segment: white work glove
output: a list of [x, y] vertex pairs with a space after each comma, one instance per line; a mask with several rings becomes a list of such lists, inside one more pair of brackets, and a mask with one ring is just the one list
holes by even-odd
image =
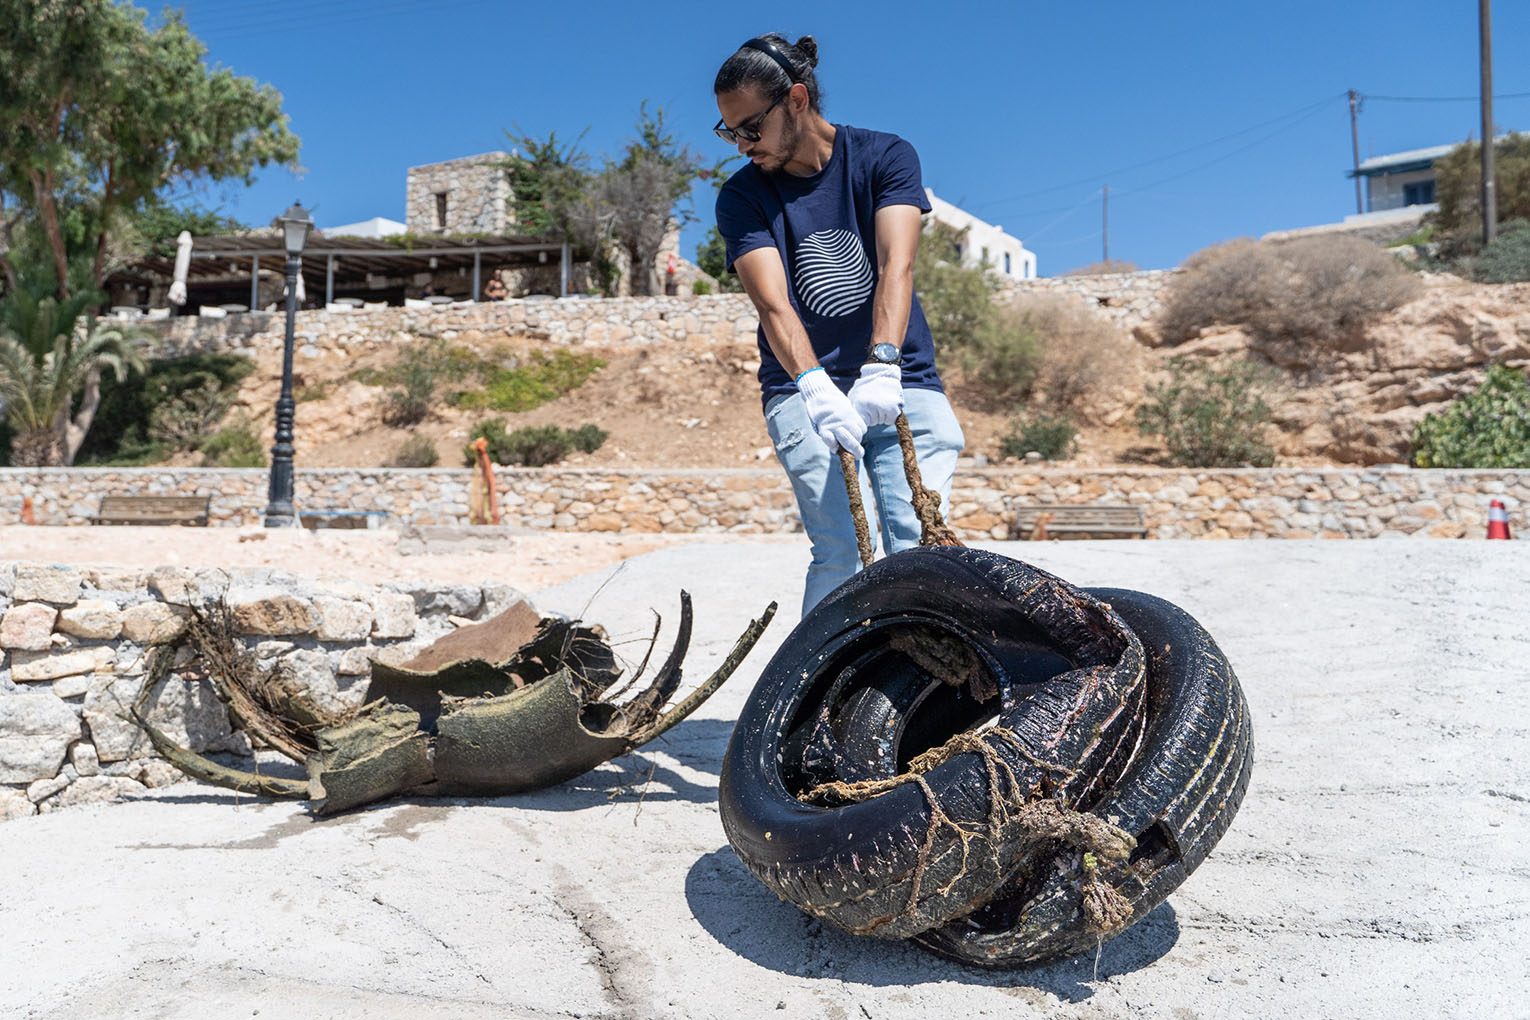
[[902, 371], [900, 366], [871, 362], [862, 366], [859, 377], [849, 391], [848, 398], [854, 410], [864, 421], [867, 426], [889, 425], [894, 423], [903, 406], [904, 401], [901, 380]]
[[849, 399], [835, 384], [824, 369], [816, 368], [798, 378], [797, 386], [804, 399], [807, 413], [818, 436], [833, 453], [838, 448], [844, 448], [857, 458], [863, 457], [861, 441], [866, 425], [852, 406]]

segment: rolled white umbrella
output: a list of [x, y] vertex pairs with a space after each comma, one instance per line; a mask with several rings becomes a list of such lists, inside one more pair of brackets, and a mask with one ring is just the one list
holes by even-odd
[[192, 235], [187, 231], [181, 231], [177, 238], [177, 251], [172, 284], [169, 289], [168, 300], [177, 307], [185, 304], [187, 297], [187, 279], [192, 251]]

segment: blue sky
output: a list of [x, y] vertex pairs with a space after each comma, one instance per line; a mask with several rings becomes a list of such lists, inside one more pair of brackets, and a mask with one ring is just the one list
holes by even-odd
[[[917, 146], [927, 186], [1026, 241], [1049, 276], [1101, 257], [1100, 186], [1110, 185], [1110, 255], [1148, 268], [1172, 266], [1197, 249], [1227, 238], [1336, 220], [1354, 209], [1346, 88], [1377, 97], [1473, 97], [1477, 89], [1477, 5], [1466, 0], [1243, 3], [825, 3], [809, 7], [671, 3], [518, 3], [501, 0], [193, 0], [183, 5], [189, 26], [208, 46], [210, 60], [278, 87], [302, 145], [303, 174], [268, 169], [252, 188], [216, 186], [196, 198], [250, 223], [267, 221], [295, 199], [315, 208], [320, 225], [402, 215], [407, 167], [507, 147], [505, 130], [575, 137], [596, 157], [618, 151], [645, 100], [664, 108], [682, 140], [711, 159], [729, 151], [708, 130], [717, 117], [709, 86], [719, 63], [748, 36], [770, 30], [818, 38], [828, 119], [898, 133]], [[1360, 117], [1361, 157], [1475, 137], [1479, 118], [1475, 102], [1412, 102], [1372, 98]], [[1494, 12], [1496, 93], [1530, 93], [1530, 2], [1498, 0]], [[681, 246], [688, 258], [712, 221], [711, 190], [699, 191]], [[1530, 96], [1497, 102], [1499, 129], [1530, 129]]]

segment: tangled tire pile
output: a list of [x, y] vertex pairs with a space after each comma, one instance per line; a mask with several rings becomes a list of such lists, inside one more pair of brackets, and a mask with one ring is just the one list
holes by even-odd
[[1198, 622], [1169, 602], [1132, 590], [1078, 588], [1024, 563], [981, 550], [935, 545], [903, 552], [871, 565], [806, 616], [766, 667], [727, 748], [721, 779], [721, 815], [730, 843], [752, 873], [781, 897], [849, 933], [912, 940], [937, 954], [983, 967], [1010, 968], [1089, 951], [1146, 915], [1196, 868], [1227, 829], [1246, 790], [1252, 759], [1248, 706], [1227, 660]]

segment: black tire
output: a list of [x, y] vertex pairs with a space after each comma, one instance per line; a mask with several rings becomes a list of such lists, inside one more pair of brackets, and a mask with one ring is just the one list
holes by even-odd
[[[1166, 899], [1208, 855], [1229, 827], [1245, 795], [1253, 762], [1252, 730], [1247, 702], [1229, 662], [1208, 633], [1187, 612], [1160, 598], [1130, 590], [1095, 588], [1088, 593], [1110, 604], [1140, 637], [1149, 654], [1148, 719], [1142, 742], [1124, 774], [1090, 811], [1134, 834], [1138, 845], [1127, 862], [1103, 867], [1103, 878], [1129, 901], [1131, 914], [1122, 931]], [[966, 917], [917, 936], [916, 943], [943, 956], [983, 967], [1012, 968], [1095, 950], [1100, 938], [1085, 928], [1080, 908], [1081, 855], [1067, 852], [1037, 881], [1014, 880], [988, 903]]]
[[[1017, 855], [1022, 838], [1013, 824], [997, 824], [987, 756], [1007, 769], [999, 797], [1014, 802], [1048, 798], [1081, 810], [1106, 793], [1105, 780], [1120, 773], [1141, 732], [1147, 683], [1143, 649], [1134, 632], [1107, 606], [1044, 571], [996, 554], [957, 546], [914, 549], [879, 561], [830, 595], [799, 624], [769, 663], [742, 711], [724, 759], [720, 788], [721, 817], [731, 845], [751, 872], [784, 899], [848, 932], [900, 939], [965, 916], [997, 894], [1037, 853], [1055, 854], [1055, 844], [1039, 844]], [[992, 718], [1017, 740], [989, 739], [990, 756], [964, 751], [927, 772], [922, 786], [907, 783], [855, 803], [806, 804], [798, 796], [823, 783], [898, 774], [912, 757]], [[977, 684], [955, 688], [889, 645], [912, 634], [944, 636], [973, 651], [998, 696], [980, 701]], [[932, 822], [932, 805], [966, 833]]]

